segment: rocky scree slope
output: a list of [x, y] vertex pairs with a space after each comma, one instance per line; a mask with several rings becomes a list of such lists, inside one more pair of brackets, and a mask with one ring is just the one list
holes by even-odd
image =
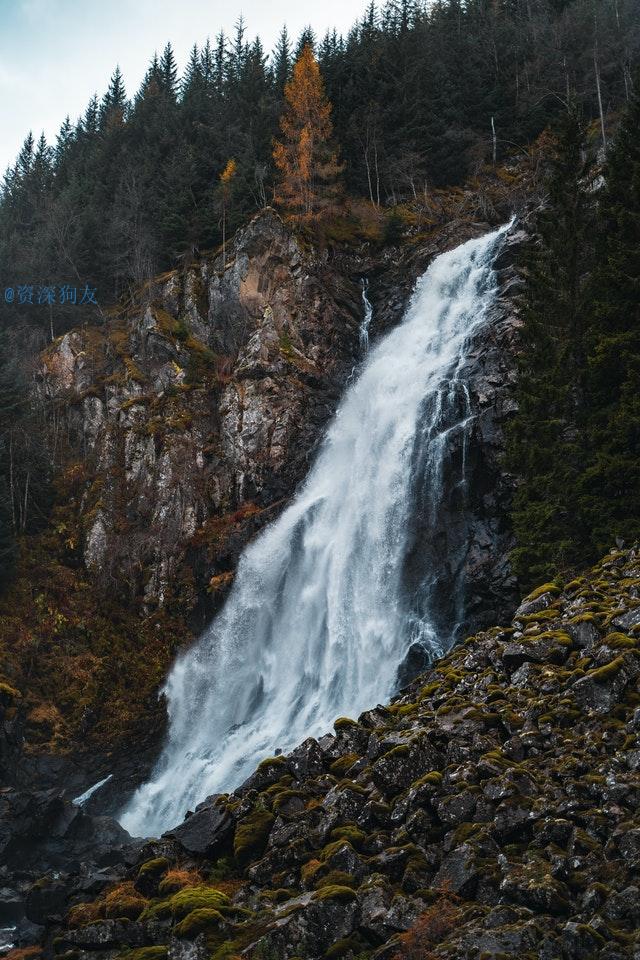
[[640, 946], [640, 815], [640, 548], [612, 550], [594, 569], [565, 585], [544, 584], [522, 603], [509, 626], [492, 628], [468, 639], [423, 674], [388, 705], [336, 721], [334, 734], [302, 743], [292, 754], [267, 759], [236, 792], [210, 797], [165, 837], [141, 844], [135, 863], [112, 868], [121, 878], [93, 899], [85, 891], [88, 878], [43, 878], [27, 904], [31, 919], [47, 925], [44, 952], [64, 960], [230, 960], [238, 957], [319, 960], [323, 958], [530, 958], [578, 960], [637, 957]]

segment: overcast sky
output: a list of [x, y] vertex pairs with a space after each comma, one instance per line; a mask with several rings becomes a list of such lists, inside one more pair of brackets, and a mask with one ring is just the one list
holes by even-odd
[[221, 29], [230, 34], [240, 13], [245, 18], [249, 40], [259, 33], [267, 50], [271, 50], [284, 22], [294, 38], [309, 23], [320, 36], [330, 26], [343, 34], [366, 7], [365, 0], [323, 0], [320, 4], [299, 0], [100, 0], [0, 0], [0, 176], [14, 159], [30, 128], [37, 138], [43, 129], [51, 143], [67, 113], [74, 120], [82, 113], [94, 91], [102, 96], [116, 63], [120, 65], [130, 97], [137, 89], [152, 55], [170, 40], [182, 70], [194, 41], [201, 45], [209, 35], [212, 40]]

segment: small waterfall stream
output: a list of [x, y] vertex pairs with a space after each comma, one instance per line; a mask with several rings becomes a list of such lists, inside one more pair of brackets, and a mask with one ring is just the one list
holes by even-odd
[[368, 279], [363, 277], [362, 284], [363, 318], [360, 328], [360, 344], [362, 352], [365, 353], [369, 350], [369, 329], [373, 315], [373, 308], [371, 303], [368, 298]]
[[[176, 823], [206, 795], [238, 786], [264, 757], [326, 732], [339, 714], [355, 715], [392, 695], [400, 667], [411, 645], [417, 643], [436, 657], [452, 640], [438, 635], [430, 613], [433, 599], [428, 570], [417, 599], [403, 590], [403, 571], [415, 509], [437, 512], [441, 494], [443, 457], [450, 431], [462, 431], [464, 446], [472, 412], [468, 389], [460, 374], [472, 333], [484, 322], [497, 288], [492, 263], [507, 227], [438, 256], [419, 280], [403, 321], [370, 350], [354, 382], [348, 388], [306, 481], [282, 516], [245, 549], [226, 605], [199, 641], [176, 662], [166, 682], [170, 725], [166, 744], [150, 782], [139, 788], [120, 819], [133, 835], [155, 835]], [[371, 309], [363, 283], [365, 318], [360, 332], [366, 350]], [[465, 484], [464, 459], [459, 483]]]

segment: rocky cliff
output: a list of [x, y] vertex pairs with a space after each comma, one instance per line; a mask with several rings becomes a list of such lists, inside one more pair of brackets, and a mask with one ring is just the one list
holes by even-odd
[[66, 424], [82, 452], [87, 478], [79, 509], [82, 557], [98, 590], [118, 590], [150, 610], [177, 597], [187, 610], [210, 589], [214, 594], [225, 587], [233, 575], [238, 543], [261, 525], [293, 490], [304, 474], [317, 436], [333, 410], [342, 385], [357, 359], [361, 300], [356, 280], [333, 271], [322, 256], [296, 240], [274, 211], [267, 211], [242, 230], [223, 256], [161, 277], [111, 320], [104, 331], [75, 330], [56, 342], [43, 358], [41, 388], [54, 405], [64, 410]]
[[[73, 790], [80, 791], [116, 768], [132, 735], [145, 759], [136, 773], [125, 763], [128, 782], [144, 776], [163, 730], [163, 710], [155, 695], [175, 652], [206, 624], [226, 594], [243, 544], [280, 511], [303, 477], [349, 375], [360, 360], [359, 328], [363, 314], [361, 278], [367, 276], [373, 306], [372, 341], [400, 319], [415, 281], [436, 254], [490, 228], [461, 214], [392, 248], [322, 248], [290, 231], [274, 211], [265, 211], [236, 236], [226, 253], [160, 277], [110, 316], [103, 327], [79, 327], [53, 343], [42, 356], [37, 388], [50, 413], [51, 446], [57, 465], [57, 501], [47, 535], [26, 546], [22, 577], [0, 605], [0, 618], [6, 637], [1, 666], [8, 682], [23, 695], [9, 739], [41, 753], [90, 749], [72, 772]], [[502, 257], [500, 294], [490, 324], [477, 337], [468, 375], [474, 435], [464, 451], [454, 440], [448, 453], [449, 470], [458, 471], [463, 455], [470, 473], [462, 500], [452, 484], [439, 510], [438, 530], [424, 528], [420, 502], [415, 504], [414, 544], [406, 566], [407, 588], [419, 593], [420, 580], [438, 570], [439, 620], [444, 635], [456, 635], [509, 613], [516, 596], [506, 557], [511, 544], [506, 516], [513, 483], [501, 470], [505, 423], [511, 411], [518, 323], [512, 295], [518, 275], [513, 263], [521, 235], [515, 230]], [[37, 780], [52, 787], [60, 782], [60, 765], [39, 765]], [[464, 596], [464, 617], [450, 601]], [[408, 662], [407, 675], [424, 664]]]
[[[588, 573], [567, 584], [544, 584], [523, 601], [510, 624], [471, 636], [387, 705], [336, 722], [334, 734], [303, 742], [292, 754], [267, 759], [235, 793], [211, 797], [165, 837], [140, 844], [136, 862], [111, 867], [111, 885], [102, 876], [45, 878], [30, 896], [28, 911], [35, 921], [48, 923], [45, 955], [86, 960], [279, 958], [385, 960], [436, 957], [470, 960], [510, 957], [575, 960], [632, 958], [639, 950], [640, 797], [638, 731], [640, 724], [640, 549], [614, 550]], [[104, 888], [96, 899], [86, 890], [92, 882]]]

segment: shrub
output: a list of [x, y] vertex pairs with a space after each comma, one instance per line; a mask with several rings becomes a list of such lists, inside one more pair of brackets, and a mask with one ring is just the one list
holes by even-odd
[[399, 936], [400, 949], [392, 960], [427, 960], [432, 955], [430, 951], [435, 946], [443, 942], [459, 923], [462, 911], [457, 904], [457, 897], [444, 891], [438, 899], [420, 915], [414, 925], [407, 931]]
[[160, 882], [158, 888], [160, 895], [167, 896], [174, 893], [186, 887], [199, 885], [201, 882], [201, 876], [197, 871], [179, 870], [169, 870]]

